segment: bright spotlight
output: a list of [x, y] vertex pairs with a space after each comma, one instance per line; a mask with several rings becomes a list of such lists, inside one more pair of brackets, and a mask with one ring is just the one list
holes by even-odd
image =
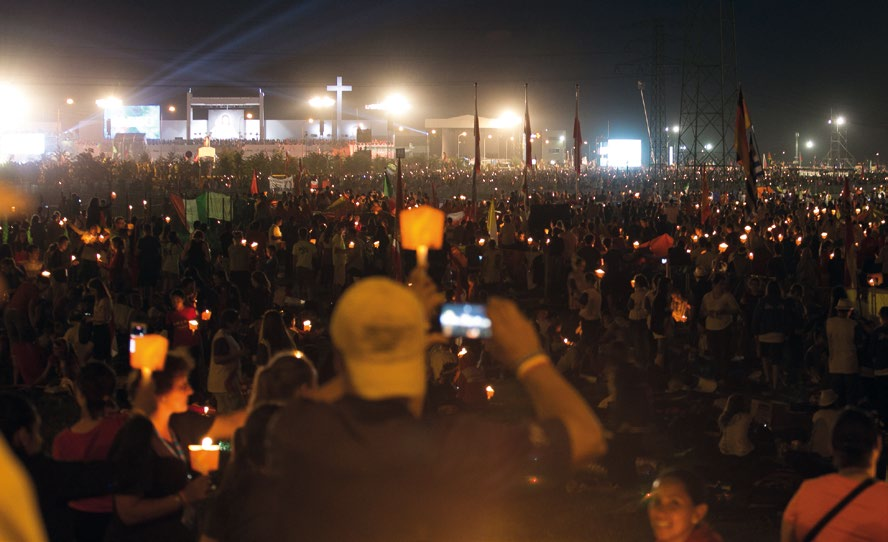
[[565, 140], [565, 136], [563, 135], [562, 134], [559, 138], [560, 142], [564, 142]]
[[14, 128], [25, 119], [28, 106], [27, 100], [24, 94], [17, 88], [9, 84], [0, 83], [0, 128]]
[[380, 110], [385, 111], [394, 115], [399, 115], [405, 113], [411, 109], [411, 105], [407, 99], [403, 95], [397, 94], [393, 94], [386, 97], [381, 103], [364, 105], [366, 110]]
[[839, 116], [836, 120], [837, 125], [842, 126], [840, 125], [844, 125], [846, 121], [844, 117], [843, 116]]
[[106, 97], [108, 98], [97, 99], [95, 103], [99, 107], [103, 109], [107, 109], [111, 108], [120, 107], [122, 104], [122, 100], [118, 98], [114, 97]]
[[678, 133], [680, 128], [678, 125], [674, 125], [673, 127], [672, 125], [672, 132], [674, 133]]
[[73, 105], [74, 103], [74, 99], [72, 98], [67, 98], [65, 102], [68, 105]]
[[319, 108], [330, 107], [335, 104], [335, 100], [328, 96], [317, 96], [310, 99], [308, 103], [315, 108]]
[[810, 140], [808, 140], [805, 145], [806, 147], [806, 148], [810, 149], [814, 147], [814, 142]]
[[176, 111], [176, 107], [174, 105], [170, 105], [168, 108], [168, 111], [172, 113]]
[[506, 128], [515, 126], [519, 125], [523, 121], [520, 117], [510, 111], [506, 111], [501, 114], [493, 123], [495, 127], [500, 128]]
[[710, 143], [706, 143], [704, 146], [704, 147], [706, 151], [710, 151], [713, 149], [713, 145]]

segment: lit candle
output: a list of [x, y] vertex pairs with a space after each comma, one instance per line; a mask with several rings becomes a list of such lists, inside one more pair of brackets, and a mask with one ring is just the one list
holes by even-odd
[[485, 387], [485, 390], [487, 399], [490, 400], [494, 397], [495, 393], [495, 391], [493, 387], [489, 385]]
[[312, 324], [310, 320], [304, 320], [303, 323], [303, 331], [308, 332], [312, 331], [311, 330]]
[[632, 243], [633, 249], [637, 250], [639, 247], [640, 243], [637, 241], [635, 241]]
[[117, 195], [116, 192], [112, 191], [111, 194], [111, 200], [116, 199]]
[[212, 312], [208, 309], [207, 309], [202, 312], [201, 317], [203, 321], [209, 321], [211, 318]]
[[191, 469], [197, 472], [207, 476], [210, 472], [218, 470], [219, 466], [220, 448], [218, 444], [214, 445], [211, 438], [205, 437], [200, 445], [188, 445]]
[[483, 237], [478, 239], [478, 245], [483, 247], [485, 243], [485, 239]]
[[247, 240], [242, 238], [240, 242], [242, 246], [246, 246], [247, 244]]
[[193, 319], [188, 321], [188, 324], [189, 328], [192, 332], [193, 333], [197, 331], [199, 326], [199, 324], [198, 320]]
[[350, 249], [354, 249], [355, 248], [355, 244], [354, 241], [350, 241], [348, 245], [349, 250]]
[[719, 244], [718, 248], [720, 253], [725, 253], [728, 248], [728, 247], [727, 243], [723, 242]]
[[251, 246], [252, 250], [257, 250], [258, 246], [258, 242], [252, 242], [250, 246]]
[[599, 268], [594, 271], [595, 276], [600, 279], [601, 279], [605, 276], [605, 272], [603, 269]]
[[740, 238], [739, 238], [742, 244], [744, 244], [746, 243], [748, 238], [747, 234], [743, 233], [745, 234], [741, 234]]
[[748, 255], [748, 259], [751, 261], [755, 260], [754, 259], [754, 254], [753, 252], [749, 252]]
[[798, 236], [796, 239], [796, 245], [799, 246], [801, 245], [803, 240], [802, 236]]
[[824, 240], [826, 240], [828, 236], [828, 233], [826, 232], [822, 232], [821, 234], [821, 238]]
[[528, 245], [532, 245], [533, 243], [533, 239], [532, 237], [528, 237], [527, 239], [527, 243]]
[[164, 219], [167, 224], [169, 224], [171, 220], [171, 217], [167, 216]]
[[48, 278], [52, 275], [51, 274], [48, 270], [44, 270], [43, 272], [42, 270], [41, 276]]

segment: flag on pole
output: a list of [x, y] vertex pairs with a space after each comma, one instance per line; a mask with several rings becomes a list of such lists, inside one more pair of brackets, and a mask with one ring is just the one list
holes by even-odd
[[475, 152], [475, 159], [472, 177], [472, 187], [470, 209], [470, 217], [472, 221], [476, 220], [477, 197], [476, 188], [477, 177], [480, 172], [480, 133], [478, 112], [477, 99], [477, 83], [474, 83], [474, 130]]
[[392, 183], [391, 182], [389, 174], [389, 168], [387, 167], [384, 174], [383, 195], [387, 198], [391, 198], [394, 192]]
[[574, 143], [574, 168], [578, 176], [580, 174], [581, 164], [581, 159], [580, 157], [582, 145], [582, 138], [580, 122], [578, 114], [579, 110], [579, 84], [576, 85], [576, 97], [575, 118], [573, 131]]
[[497, 225], [496, 214], [493, 200], [491, 200], [489, 206], [487, 221], [487, 230], [489, 234], [491, 240], [496, 240], [497, 236]]
[[481, 169], [481, 143], [480, 145], [481, 138], [480, 134], [478, 110], [477, 99], [477, 83], [475, 83], [474, 104], [474, 136], [475, 150], [474, 173], [480, 173]]
[[525, 84], [525, 114], [524, 125], [525, 147], [525, 168], [532, 169], [532, 155], [531, 132], [531, 128], [527, 95], [528, 84]]
[[735, 127], [735, 146], [737, 163], [742, 167], [745, 178], [747, 194], [754, 206], [757, 202], [757, 195], [756, 184], [764, 175], [762, 164], [758, 153], [754, 130], [741, 89], [738, 93], [738, 103]]
[[253, 171], [251, 184], [250, 191], [251, 195], [256, 195], [259, 193], [258, 186], [257, 177], [257, 173], [255, 169]]

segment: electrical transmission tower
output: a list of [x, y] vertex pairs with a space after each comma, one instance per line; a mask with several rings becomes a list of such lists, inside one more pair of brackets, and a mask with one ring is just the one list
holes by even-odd
[[735, 162], [732, 120], [736, 110], [737, 90], [734, 7], [733, 0], [686, 0], [684, 18], [685, 41], [682, 64], [682, 81], [677, 163], [681, 166], [696, 167], [706, 165], [723, 169]]
[[[665, 25], [663, 18], [657, 17], [634, 26], [642, 26], [646, 29], [650, 24], [650, 42], [645, 38], [634, 39], [628, 46], [629, 51], [642, 56], [630, 63], [616, 65], [616, 72], [622, 75], [632, 75], [638, 77], [638, 84], [646, 126], [649, 138], [651, 169], [657, 173], [668, 164], [668, 145], [670, 134], [665, 118], [666, 114], [666, 98], [668, 78], [679, 74], [680, 65], [672, 60], [667, 51]], [[650, 56], [645, 55], [646, 51], [650, 51]]]

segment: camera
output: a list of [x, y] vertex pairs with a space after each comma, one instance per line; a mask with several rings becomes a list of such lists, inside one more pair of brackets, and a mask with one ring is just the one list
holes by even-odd
[[440, 310], [439, 321], [442, 332], [446, 337], [463, 337], [471, 339], [483, 339], [492, 337], [491, 321], [488, 316], [485, 306], [481, 304], [461, 303], [445, 303]]

